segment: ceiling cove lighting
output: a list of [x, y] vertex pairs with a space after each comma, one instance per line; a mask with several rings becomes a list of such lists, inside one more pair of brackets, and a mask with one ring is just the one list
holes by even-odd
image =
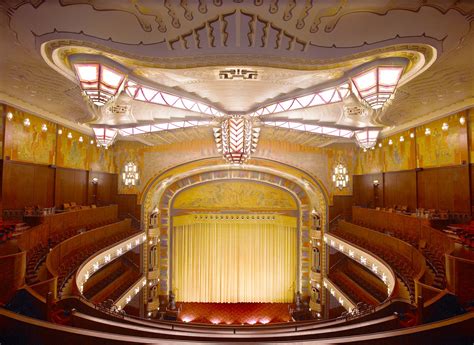
[[256, 149], [260, 133], [260, 128], [254, 128], [252, 122], [249, 117], [238, 115], [233, 115], [223, 120], [220, 127], [214, 128], [214, 137], [218, 152], [221, 152], [226, 160], [231, 164], [239, 165], [244, 163]]
[[335, 87], [334, 87], [320, 91], [303, 96], [293, 98], [277, 102], [261, 108], [252, 113], [251, 116], [256, 116], [269, 115], [278, 113], [288, 111], [322, 105], [340, 102], [350, 94], [350, 86], [347, 82]]
[[400, 66], [379, 66], [363, 72], [351, 78], [354, 87], [357, 91], [358, 96], [369, 105], [372, 109], [377, 110], [382, 108], [386, 102], [388, 100], [393, 96], [403, 71], [404, 67]]
[[335, 128], [336, 127], [329, 127], [313, 125], [306, 124], [298, 122], [272, 121], [263, 121], [262, 123], [266, 126], [285, 128], [290, 129], [312, 133], [320, 134], [339, 137], [350, 138], [353, 136], [354, 132], [351, 130]]
[[380, 128], [371, 128], [369, 127], [362, 130], [359, 130], [355, 132], [355, 137], [357, 142], [360, 147], [366, 150], [371, 148], [375, 146], [377, 141], [378, 136], [381, 130]]
[[107, 66], [97, 63], [74, 63], [74, 68], [82, 91], [94, 105], [101, 107], [118, 94], [126, 76], [120, 72]]
[[97, 145], [100, 146], [107, 148], [113, 144], [116, 138], [118, 133], [117, 129], [113, 128], [99, 127], [101, 128], [94, 127], [93, 130], [95, 134]]
[[119, 131], [121, 136], [126, 136], [142, 134], [162, 131], [185, 128], [204, 126], [208, 126], [211, 122], [206, 120], [207, 121], [183, 121], [171, 122], [156, 124], [140, 126], [125, 128], [121, 128]]
[[133, 81], [128, 80], [125, 85], [125, 92], [135, 100], [161, 105], [167, 106], [180, 109], [187, 110], [211, 116], [221, 116], [225, 115], [213, 107], [183, 97], [174, 95], [146, 86], [141, 85]]

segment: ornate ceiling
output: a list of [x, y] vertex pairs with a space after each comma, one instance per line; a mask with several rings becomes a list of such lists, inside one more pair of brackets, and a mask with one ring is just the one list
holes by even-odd
[[[136, 1], [131, 2], [111, 0], [11, 1], [0, 2], [0, 39], [4, 53], [0, 57], [0, 100], [23, 108], [61, 123], [87, 131], [88, 127], [80, 124], [94, 119], [68, 66], [67, 56], [77, 53], [93, 53], [111, 58], [127, 68], [136, 76], [147, 82], [208, 103], [231, 112], [247, 112], [260, 105], [288, 94], [295, 95], [336, 82], [350, 70], [376, 59], [402, 57], [410, 62], [392, 104], [371, 118], [374, 123], [390, 126], [388, 132], [419, 123], [474, 104], [474, 3], [470, 1], [439, 0], [309, 1], [256, 0]], [[327, 144], [333, 138], [283, 129], [263, 129], [262, 136], [279, 136], [288, 132], [287, 140], [318, 146]], [[312, 108], [298, 113], [278, 114], [284, 117], [357, 126], [357, 122], [342, 122], [340, 110], [324, 114]], [[137, 116], [136, 121], [160, 119], [187, 118], [192, 115], [160, 109], [148, 112], [151, 118]], [[219, 76], [233, 67], [257, 72], [257, 79], [235, 78], [230, 81]], [[179, 135], [161, 133], [149, 135], [149, 143], [158, 144], [175, 141]], [[208, 135], [210, 128], [179, 130], [194, 136]]]

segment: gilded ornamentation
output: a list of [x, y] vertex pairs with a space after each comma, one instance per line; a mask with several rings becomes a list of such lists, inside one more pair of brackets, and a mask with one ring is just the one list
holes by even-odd
[[270, 210], [274, 209], [283, 210], [296, 210], [297, 206], [293, 198], [286, 192], [278, 188], [272, 187], [268, 185], [246, 181], [235, 181], [225, 181], [211, 182], [187, 189], [179, 193], [174, 200], [174, 208], [181, 209], [204, 209], [237, 210], [241, 209], [258, 210]]

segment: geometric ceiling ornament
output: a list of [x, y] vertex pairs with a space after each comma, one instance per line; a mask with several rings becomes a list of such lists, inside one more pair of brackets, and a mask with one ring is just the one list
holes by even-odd
[[177, 129], [186, 128], [207, 126], [211, 124], [211, 121], [207, 120], [202, 120], [198, 121], [179, 121], [160, 123], [145, 125], [131, 127], [125, 128], [120, 128], [119, 131], [120, 135], [124, 137], [126, 136], [143, 134], [163, 131], [167, 131]]
[[214, 133], [214, 137], [217, 147], [218, 152], [222, 153], [227, 162], [231, 164], [238, 165], [243, 164], [250, 156], [256, 150], [260, 133], [260, 128], [254, 127], [251, 119], [249, 116], [239, 115], [231, 115], [221, 121], [221, 126], [213, 129]]
[[126, 77], [124, 74], [117, 70], [99, 63], [73, 62], [76, 75], [83, 93], [91, 103], [99, 107], [100, 107], [109, 102], [113, 98], [117, 96], [120, 92], [121, 87]]
[[289, 129], [311, 133], [337, 137], [348, 138], [352, 138], [354, 134], [353, 130], [324, 126], [317, 125], [313, 125], [295, 121], [262, 121], [262, 124], [266, 126], [276, 127]]
[[369, 105], [372, 109], [376, 110], [381, 109], [384, 105], [394, 94], [404, 68], [403, 66], [377, 66], [379, 67], [374, 67], [351, 78], [353, 87], [357, 92], [357, 94], [362, 101]]
[[333, 87], [312, 93], [302, 96], [296, 97], [282, 101], [276, 102], [258, 109], [251, 114], [251, 116], [256, 116], [269, 115], [294, 110], [335, 103], [340, 102], [350, 94], [350, 84], [346, 82], [336, 87]]
[[125, 91], [132, 99], [145, 102], [191, 111], [207, 115], [219, 117], [223, 115], [222, 113], [213, 107], [207, 105], [187, 98], [175, 95], [155, 89], [155, 88], [150, 87], [139, 84], [131, 80], [128, 80], [125, 85]]

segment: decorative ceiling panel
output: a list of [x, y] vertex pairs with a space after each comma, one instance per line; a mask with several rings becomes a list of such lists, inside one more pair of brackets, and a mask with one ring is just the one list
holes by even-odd
[[[195, 94], [232, 110], [246, 111], [256, 104], [285, 93], [312, 87], [336, 78], [345, 71], [347, 62], [357, 59], [367, 62], [392, 50], [420, 52], [419, 59], [429, 55], [428, 45], [434, 47], [438, 60], [424, 73], [402, 86], [389, 107], [376, 118], [381, 124], [397, 126], [434, 114], [437, 110], [451, 111], [474, 100], [473, 30], [474, 6], [473, 1], [437, 0], [392, 1], [384, 0], [343, 2], [339, 1], [291, 1], [255, 0], [226, 1], [216, 0], [184, 1], [138, 1], [134, 2], [110, 0], [10, 1], [0, 2], [0, 39], [4, 53], [0, 57], [0, 100], [62, 119], [84, 122], [94, 119], [89, 114], [77, 85], [47, 65], [41, 55], [41, 44], [53, 40], [59, 45], [67, 42], [123, 57], [123, 61], [141, 61], [134, 68], [138, 74], [173, 88]], [[241, 67], [258, 72], [257, 79], [216, 80], [223, 68]]]

